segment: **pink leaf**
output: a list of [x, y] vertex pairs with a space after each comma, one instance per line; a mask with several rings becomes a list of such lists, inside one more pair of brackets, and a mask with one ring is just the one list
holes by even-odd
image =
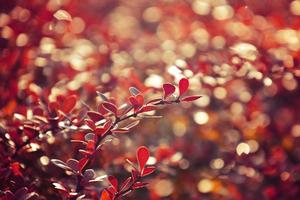
[[186, 78], [182, 78], [179, 82], [179, 96], [180, 96], [186, 92], [189, 86], [189, 80]]
[[75, 106], [76, 105], [77, 97], [74, 95], [67, 97], [64, 101], [61, 109], [63, 112], [67, 114], [70, 113]]
[[111, 112], [115, 115], [117, 115], [117, 107], [113, 104], [109, 102], [105, 102], [102, 104], [105, 109]]
[[174, 85], [167, 83], [165, 84], [163, 84], [164, 96], [164, 98], [166, 98], [174, 93], [176, 88], [175, 87]]
[[138, 148], [137, 153], [137, 158], [139, 166], [139, 170], [142, 171], [143, 171], [144, 168], [149, 158], [150, 154], [149, 155], [149, 151], [146, 147], [142, 146]]
[[99, 121], [105, 118], [99, 113], [94, 111], [88, 111], [87, 114], [89, 117], [91, 119], [95, 122]]
[[108, 176], [108, 179], [110, 183], [113, 187], [115, 190], [116, 191], [118, 191], [118, 180], [113, 176]]
[[186, 102], [188, 102], [196, 100], [200, 98], [202, 96], [190, 96], [186, 97], [185, 96], [182, 100], [181, 98], [181, 101]]

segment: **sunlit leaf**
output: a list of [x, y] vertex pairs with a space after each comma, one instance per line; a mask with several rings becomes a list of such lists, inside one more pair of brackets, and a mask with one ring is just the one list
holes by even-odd
[[149, 151], [146, 147], [142, 146], [138, 148], [137, 151], [137, 158], [139, 166], [140, 171], [142, 171], [144, 168], [149, 158], [150, 154], [149, 155]]

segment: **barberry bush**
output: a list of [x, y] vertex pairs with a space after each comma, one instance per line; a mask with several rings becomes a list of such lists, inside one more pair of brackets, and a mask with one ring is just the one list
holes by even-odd
[[299, 27], [300, 5], [299, 0], [157, 0], [0, 0], [0, 199], [106, 199], [141, 199], [150, 200], [169, 199], [250, 200], [254, 199], [269, 200], [299, 199], [300, 195], [300, 156], [299, 57], [300, 44]]

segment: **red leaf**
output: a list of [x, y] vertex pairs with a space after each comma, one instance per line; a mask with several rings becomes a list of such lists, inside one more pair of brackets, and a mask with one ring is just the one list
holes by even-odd
[[103, 190], [101, 195], [101, 199], [99, 200], [112, 200], [112, 198], [110, 196], [109, 192], [107, 190]]
[[98, 107], [98, 112], [102, 114], [103, 115], [104, 115], [109, 112], [104, 108], [103, 104], [99, 104]]
[[69, 159], [66, 164], [72, 169], [75, 171], [79, 171], [79, 161], [78, 161], [74, 159]]
[[136, 182], [133, 186], [132, 188], [135, 189], [143, 188], [144, 187], [147, 185], [148, 185], [148, 183], [138, 182]]
[[138, 112], [142, 113], [143, 112], [147, 112], [152, 111], [157, 109], [157, 107], [156, 106], [148, 105], [149, 106], [145, 106]]
[[17, 176], [22, 176], [21, 170], [21, 166], [20, 163], [16, 162], [13, 162], [11, 165], [11, 169], [14, 175]]
[[147, 167], [143, 170], [142, 175], [142, 176], [146, 176], [154, 172], [155, 171], [155, 167], [151, 166]]
[[80, 173], [83, 169], [87, 164], [89, 160], [88, 158], [83, 158], [79, 160], [79, 167]]
[[181, 101], [188, 102], [196, 100], [200, 98], [202, 96], [189, 96], [187, 97], [183, 97], [185, 98], [181, 99]]
[[93, 151], [95, 148], [95, 142], [91, 140], [90, 139], [87, 143], [86, 148], [88, 151]]
[[117, 108], [114, 104], [107, 102], [105, 102], [102, 104], [105, 109], [111, 112], [115, 115], [117, 115]]
[[76, 105], [77, 97], [74, 95], [67, 97], [64, 101], [61, 109], [63, 112], [67, 114], [71, 112], [75, 106]]
[[150, 154], [149, 155], [149, 151], [146, 147], [142, 146], [138, 148], [137, 153], [137, 158], [139, 166], [139, 170], [142, 171], [143, 171], [144, 168], [149, 158]]
[[94, 130], [96, 134], [100, 136], [105, 134], [111, 127], [112, 123], [113, 123], [112, 120], [109, 120], [106, 122], [105, 123], [102, 127], [98, 127]]
[[96, 128], [96, 126], [92, 120], [86, 119], [85, 118], [85, 122], [87, 126], [93, 130], [97, 129]]
[[88, 111], [87, 114], [89, 117], [91, 119], [95, 122], [97, 122], [105, 118], [99, 113], [94, 111]]
[[189, 80], [186, 78], [182, 78], [179, 82], [179, 96], [180, 96], [186, 92], [189, 86]]
[[108, 176], [108, 179], [110, 183], [113, 187], [115, 190], [116, 191], [118, 191], [118, 180], [113, 176]]
[[144, 97], [142, 95], [138, 95], [136, 96], [132, 96], [129, 98], [130, 102], [134, 108], [135, 113], [140, 108], [143, 106], [144, 102]]
[[102, 136], [106, 131], [106, 129], [102, 127], [97, 127], [94, 131], [95, 134], [99, 136]]
[[141, 95], [137, 95], [136, 98], [138, 102], [138, 105], [142, 106], [144, 103], [144, 97]]
[[121, 191], [127, 188], [128, 187], [130, 182], [131, 182], [132, 178], [133, 177], [128, 177], [122, 184], [120, 188], [120, 192]]
[[137, 170], [133, 169], [131, 172], [131, 176], [133, 181], [135, 181], [138, 176], [138, 174]]
[[129, 98], [130, 103], [135, 107], [136, 105], [137, 107], [139, 103], [138, 102], [136, 98], [137, 97], [131, 96]]
[[59, 105], [57, 102], [50, 102], [48, 105], [49, 112], [52, 113], [56, 113], [60, 106]]
[[164, 98], [166, 98], [174, 93], [176, 88], [175, 87], [174, 85], [167, 83], [165, 84], [163, 84], [164, 96]]

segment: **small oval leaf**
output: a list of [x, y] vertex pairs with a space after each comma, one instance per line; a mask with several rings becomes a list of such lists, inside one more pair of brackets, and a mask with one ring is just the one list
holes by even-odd
[[164, 96], [164, 98], [166, 98], [174, 93], [176, 88], [175, 87], [174, 85], [167, 83], [165, 84], [163, 84]]
[[183, 95], [187, 90], [189, 86], [189, 80], [186, 78], [182, 78], [179, 82], [179, 96]]
[[139, 166], [140, 173], [141, 172], [142, 172], [149, 158], [150, 154], [149, 155], [149, 151], [146, 147], [142, 146], [138, 148], [137, 153], [137, 158]]
[[196, 100], [200, 98], [202, 96], [187, 96], [189, 97], [185, 97], [180, 100], [180, 101], [184, 102], [188, 102]]

